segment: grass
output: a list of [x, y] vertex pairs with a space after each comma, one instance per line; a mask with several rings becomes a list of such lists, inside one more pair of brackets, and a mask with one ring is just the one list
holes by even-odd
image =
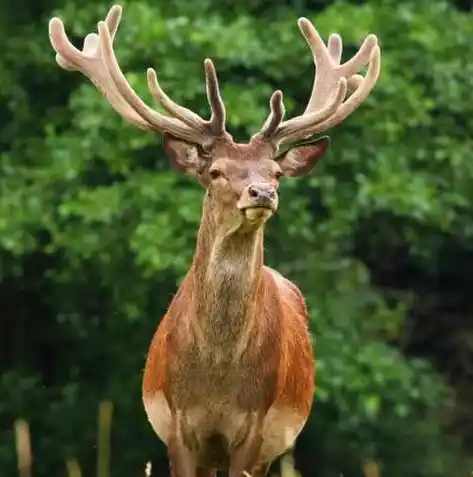
[[[97, 449], [97, 466], [96, 477], [111, 477], [111, 435], [113, 412], [113, 404], [109, 401], [105, 401], [100, 404], [98, 414]], [[28, 423], [23, 420], [17, 420], [14, 425], [19, 477], [33, 477], [32, 468], [33, 458], [30, 433]], [[295, 468], [293, 458], [291, 454], [287, 454], [281, 460], [281, 469], [280, 473], [281, 477], [301, 477]], [[73, 458], [64, 462], [68, 477], [83, 477], [80, 465], [77, 459]], [[375, 462], [369, 461], [364, 464], [363, 469], [365, 477], [380, 477], [379, 470]], [[145, 477], [152, 477], [152, 467], [151, 462], [147, 462], [145, 466], [144, 473]], [[245, 472], [245, 477], [252, 477]]]

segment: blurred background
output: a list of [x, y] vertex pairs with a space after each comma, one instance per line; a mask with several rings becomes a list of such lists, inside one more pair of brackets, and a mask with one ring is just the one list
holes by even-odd
[[[307, 297], [317, 360], [317, 388], [312, 415], [295, 449], [296, 465], [304, 477], [360, 477], [364, 459], [376, 459], [385, 477], [441, 477], [467, 475], [473, 468], [473, 259], [473, 13], [469, 0], [221, 0], [123, 1], [124, 15], [116, 43], [117, 56], [132, 85], [151, 103], [145, 80], [146, 67], [154, 65], [168, 94], [207, 118], [203, 66], [205, 56], [215, 59], [226, 104], [230, 131], [242, 142], [258, 129], [267, 115], [269, 95], [278, 87], [284, 91], [288, 116], [303, 111], [312, 87], [313, 67], [310, 52], [295, 23], [300, 15], [312, 19], [325, 40], [332, 31], [341, 33], [345, 46], [343, 60], [351, 57], [368, 33], [377, 33], [382, 46], [382, 74], [371, 96], [345, 123], [331, 131], [332, 149], [309, 178], [283, 182], [279, 212], [267, 228], [266, 261], [296, 282]], [[143, 475], [144, 462], [152, 460], [155, 475], [168, 476], [164, 449], [148, 423], [141, 403], [141, 374], [151, 337], [191, 260], [203, 193], [195, 182], [172, 171], [163, 153], [159, 136], [137, 130], [123, 121], [84, 76], [59, 69], [48, 39], [48, 19], [60, 15], [73, 42], [78, 46], [112, 5], [102, 0], [2, 0], [0, 12], [0, 270], [0, 475], [17, 475], [13, 423], [19, 416], [30, 422], [34, 452], [34, 474], [38, 477], [65, 475], [64, 461], [74, 455], [80, 460], [85, 475], [95, 475], [97, 409], [102, 400], [113, 400], [112, 461], [114, 477]]]

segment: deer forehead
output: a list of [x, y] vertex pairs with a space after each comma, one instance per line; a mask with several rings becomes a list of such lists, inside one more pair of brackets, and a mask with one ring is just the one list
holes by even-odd
[[225, 173], [228, 179], [243, 180], [247, 179], [252, 180], [256, 180], [269, 179], [274, 173], [279, 166], [275, 161], [267, 157], [261, 158], [255, 158], [249, 159], [227, 157], [221, 157], [213, 161], [211, 169], [217, 169]]
[[213, 148], [213, 157], [216, 159], [222, 158], [223, 159], [239, 161], [257, 161], [263, 159], [271, 159], [276, 152], [276, 148], [269, 144], [259, 141], [252, 141], [248, 143], [236, 143], [229, 135], [217, 140]]

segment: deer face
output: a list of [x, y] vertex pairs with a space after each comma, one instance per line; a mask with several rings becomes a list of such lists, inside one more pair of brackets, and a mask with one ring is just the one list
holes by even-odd
[[227, 157], [215, 159], [208, 169], [207, 174], [207, 193], [213, 214], [218, 223], [225, 222], [229, 225], [235, 225], [239, 224], [250, 226], [261, 226], [278, 208], [278, 193], [279, 179], [282, 175], [281, 169], [277, 162], [268, 158], [246, 159], [232, 159]]
[[164, 147], [171, 161], [178, 170], [191, 174], [207, 189], [206, 206], [215, 223], [227, 230], [246, 230], [259, 228], [277, 211], [279, 199], [278, 194], [279, 180], [285, 177], [296, 177], [308, 173], [325, 153], [329, 144], [328, 136], [321, 138], [309, 144], [292, 148], [277, 157], [273, 147], [263, 142], [256, 142], [248, 144], [236, 144], [230, 139], [225, 139], [206, 155], [196, 146], [169, 136], [165, 136]]

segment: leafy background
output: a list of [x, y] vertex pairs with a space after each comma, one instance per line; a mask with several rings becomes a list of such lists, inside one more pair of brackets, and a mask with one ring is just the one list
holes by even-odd
[[[280, 212], [267, 229], [267, 262], [295, 281], [308, 299], [317, 360], [318, 383], [312, 415], [296, 447], [296, 465], [305, 477], [360, 476], [364, 459], [377, 459], [385, 476], [439, 477], [471, 473], [473, 452], [472, 376], [473, 370], [473, 143], [473, 55], [471, 3], [465, 1], [391, 0], [343, 1], [321, 0], [176, 0], [172, 2], [127, 1], [116, 45], [117, 55], [132, 85], [151, 101], [145, 82], [145, 67], [156, 66], [163, 86], [173, 98], [207, 117], [202, 63], [205, 56], [215, 59], [233, 135], [243, 142], [260, 127], [267, 113], [269, 96], [276, 87], [284, 90], [288, 115], [302, 112], [311, 87], [314, 66], [295, 22], [298, 16], [309, 16], [325, 38], [335, 30], [345, 39], [344, 59], [352, 55], [368, 32], [379, 35], [382, 50], [382, 75], [372, 95], [356, 113], [332, 131], [332, 151], [310, 177], [282, 184]], [[157, 136], [127, 126], [82, 75], [64, 72], [56, 65], [46, 30], [50, 16], [59, 15], [77, 46], [111, 5], [95, 1], [19, 0], [14, 3], [1, 2], [0, 117], [0, 464], [1, 475], [15, 475], [13, 420], [25, 417], [32, 427], [36, 476], [65, 475], [64, 459], [77, 455], [87, 475], [94, 473], [97, 405], [103, 398], [114, 401], [113, 462], [115, 476], [141, 475], [144, 461], [152, 459], [156, 475], [168, 475], [164, 449], [151, 430], [140, 402], [141, 373], [150, 339], [191, 259], [203, 193], [196, 183], [171, 171]]]

